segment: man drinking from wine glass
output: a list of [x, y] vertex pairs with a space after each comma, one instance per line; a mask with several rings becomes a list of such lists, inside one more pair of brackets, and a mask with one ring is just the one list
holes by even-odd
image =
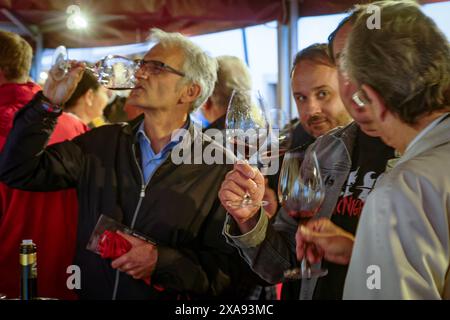
[[[337, 78], [339, 85], [339, 93], [346, 109], [355, 121], [342, 128], [335, 129], [319, 137], [308, 149], [316, 151], [325, 186], [325, 199], [317, 215], [319, 217], [326, 217], [342, 228], [341, 232], [348, 240], [353, 238], [365, 200], [373, 188], [378, 177], [385, 170], [388, 160], [394, 157], [394, 150], [382, 142], [374, 126], [374, 116], [371, 110], [360, 107], [348, 94], [355, 85], [343, 73], [337, 72]], [[298, 230], [298, 223], [282, 209], [278, 213], [274, 225], [270, 224], [260, 208], [242, 208], [237, 210], [227, 207], [227, 202], [243, 195], [241, 190], [249, 187], [256, 200], [265, 192], [260, 173], [243, 164], [238, 164], [227, 176], [219, 193], [219, 197], [229, 213], [224, 231], [230, 243], [240, 248], [241, 255], [266, 281], [276, 283], [284, 280], [283, 271], [297, 266], [303, 255], [296, 256], [296, 234]], [[299, 282], [287, 282], [283, 284], [284, 299], [342, 299], [344, 283], [348, 267], [337, 261], [323, 259], [322, 263], [324, 268], [328, 269], [328, 275], [317, 279], [303, 279]], [[358, 10], [356, 8], [351, 15], [342, 21], [330, 38], [331, 60], [339, 64], [340, 55], [352, 24]], [[313, 127], [308, 130], [313, 134], [326, 126], [327, 122], [312, 122]], [[300, 89], [297, 102], [308, 101]], [[300, 247], [299, 252], [303, 252], [304, 247]]]
[[[82, 75], [84, 68], [82, 64], [74, 62], [65, 78], [56, 81], [52, 70], [43, 90], [17, 114], [13, 127], [0, 158], [0, 179], [11, 186], [29, 190], [49, 191], [75, 187], [80, 200], [77, 247], [75, 262], [80, 268], [81, 286], [77, 291], [81, 299], [171, 299], [225, 296], [239, 298], [238, 284], [251, 278], [235, 249], [227, 244], [220, 232], [225, 215], [216, 194], [228, 169], [227, 165], [193, 161], [189, 163], [174, 164], [172, 151], [180, 144], [188, 143], [188, 152], [198, 142], [202, 148], [214, 142], [201, 133], [189, 120], [189, 113], [204, 102], [212, 92], [216, 78], [216, 62], [191, 41], [180, 34], [153, 29], [151, 36], [158, 43], [148, 51], [136, 72], [137, 82], [127, 102], [143, 111], [143, 115], [129, 123], [100, 127], [74, 140], [46, 147], [48, 139], [61, 112], [61, 106], [70, 97]], [[114, 259], [105, 259], [85, 248], [101, 214], [105, 215], [153, 240], [154, 244], [126, 234], [118, 235], [129, 243], [130, 250]], [[224, 153], [223, 148], [216, 143], [215, 151]], [[188, 134], [191, 138], [180, 142]]]

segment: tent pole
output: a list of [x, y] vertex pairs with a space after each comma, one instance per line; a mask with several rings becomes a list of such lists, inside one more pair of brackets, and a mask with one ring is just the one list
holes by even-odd
[[40, 33], [36, 35], [35, 39], [36, 45], [31, 72], [31, 76], [37, 83], [39, 80], [42, 66], [41, 66], [43, 51], [43, 38], [41, 33]]
[[245, 28], [241, 28], [242, 38], [243, 43], [244, 55], [245, 62], [248, 67], [250, 67], [249, 62], [248, 49], [248, 45], [246, 33], [246, 29]]
[[289, 33], [288, 26], [284, 24], [279, 23], [277, 28], [278, 34], [277, 40], [278, 42], [278, 75], [277, 98], [277, 107], [281, 108], [285, 112], [290, 115], [289, 111], [290, 109], [289, 105], [290, 103], [290, 90], [289, 67]]
[[290, 90], [290, 69], [292, 64], [293, 58], [297, 52], [298, 48], [297, 28], [298, 12], [298, 0], [288, 0], [288, 6], [289, 18], [287, 24], [279, 23], [278, 26], [278, 72], [277, 101], [278, 106], [288, 115], [290, 121], [296, 113], [295, 106]]
[[[298, 27], [299, 11], [298, 0], [290, 0], [289, 3], [289, 63], [289, 82], [290, 80], [290, 71], [295, 56], [298, 50]], [[289, 99], [288, 110], [289, 120], [293, 119], [297, 113], [295, 102], [292, 94], [289, 94]], [[289, 87], [290, 89], [290, 82]]]

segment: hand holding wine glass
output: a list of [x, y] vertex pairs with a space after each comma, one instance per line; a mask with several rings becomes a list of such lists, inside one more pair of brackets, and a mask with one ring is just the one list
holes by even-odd
[[[128, 90], [134, 88], [136, 80], [135, 73], [140, 66], [139, 60], [134, 60], [118, 55], [108, 55], [98, 61], [91, 67], [85, 65], [85, 69], [90, 70], [100, 83], [100, 84], [111, 90]], [[68, 58], [67, 49], [63, 46], [59, 46], [55, 51], [53, 57], [53, 79], [59, 81], [68, 75], [74, 64]]]
[[48, 99], [53, 103], [57, 105], [62, 105], [71, 97], [83, 75], [84, 71], [84, 64], [76, 61], [68, 62], [70, 65], [70, 70], [65, 77], [61, 78], [58, 77], [60, 71], [59, 71], [57, 66], [53, 66], [49, 72], [49, 76], [46, 81], [44, 85], [43, 92], [44, 96]]
[[[329, 261], [337, 264], [346, 265], [349, 263], [351, 257], [355, 236], [336, 225], [327, 218], [322, 218], [309, 221], [305, 225], [301, 225], [298, 229], [296, 235], [296, 253], [299, 260], [305, 258], [312, 263], [318, 263], [323, 258]], [[304, 246], [309, 243], [315, 244], [312, 246], [306, 247]], [[310, 250], [314, 247], [315, 250]]]
[[[281, 204], [289, 215], [295, 219], [300, 223], [305, 222], [316, 214], [319, 210], [325, 196], [325, 190], [321, 175], [317, 157], [314, 151], [310, 153], [310, 157], [305, 157], [305, 151], [292, 151], [286, 153], [283, 162], [279, 180], [279, 197]], [[287, 280], [325, 276], [328, 270], [318, 269], [313, 269], [308, 260], [303, 258], [301, 268], [296, 268], [285, 271], [284, 275]], [[302, 248], [306, 251], [307, 244]]]
[[224, 207], [237, 223], [242, 233], [246, 233], [252, 229], [256, 223], [257, 219], [254, 219], [259, 211], [259, 206], [243, 206], [233, 205], [236, 203], [241, 203], [244, 196], [248, 193], [253, 201], [256, 203], [262, 202], [265, 189], [265, 181], [263, 175], [256, 169], [252, 167], [247, 163], [243, 162], [238, 162], [234, 165], [234, 169], [227, 174], [223, 182], [218, 195], [221, 202]]
[[84, 70], [89, 70], [96, 77], [100, 84], [111, 90], [126, 90], [134, 88], [136, 80], [135, 73], [140, 65], [139, 61], [132, 60], [125, 57], [114, 55], [108, 55], [90, 67], [83, 63], [68, 59], [67, 49], [63, 46], [59, 46], [55, 51], [53, 57], [53, 64], [43, 90], [44, 96], [48, 98], [51, 102], [58, 105], [62, 105], [70, 98], [82, 76]]

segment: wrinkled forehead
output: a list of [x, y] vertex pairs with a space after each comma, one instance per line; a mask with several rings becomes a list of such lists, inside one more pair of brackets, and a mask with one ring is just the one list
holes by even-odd
[[338, 81], [337, 72], [336, 68], [324, 65], [318, 64], [309, 64], [309, 67], [303, 68], [298, 68], [297, 72], [294, 72], [293, 76], [291, 80], [291, 88], [294, 95], [297, 94], [307, 95], [314, 94], [326, 88], [327, 90], [338, 91]]
[[173, 44], [168, 44], [158, 43], [148, 51], [144, 57], [144, 60], [153, 60], [160, 61], [173, 67], [178, 67], [178, 68], [182, 67], [185, 59], [184, 52], [181, 47]]
[[293, 83], [297, 82], [320, 83], [325, 85], [331, 82], [336, 78], [336, 74], [337, 70], [335, 66], [314, 61], [308, 60], [303, 60], [294, 67], [292, 78]]

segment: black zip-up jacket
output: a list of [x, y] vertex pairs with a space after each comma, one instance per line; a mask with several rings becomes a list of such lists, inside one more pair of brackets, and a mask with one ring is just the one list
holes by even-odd
[[[76, 187], [79, 199], [79, 218], [75, 262], [81, 269], [81, 289], [78, 293], [81, 299], [111, 299], [114, 291], [116, 299], [159, 299], [228, 297], [239, 298], [236, 288], [248, 274], [245, 264], [237, 255], [235, 249], [227, 245], [221, 231], [225, 217], [225, 212], [218, 199], [217, 194], [226, 173], [230, 168], [226, 165], [188, 164], [175, 165], [171, 160], [171, 156], [157, 169], [148, 185], [144, 186], [139, 157], [139, 145], [136, 139], [136, 132], [142, 117], [128, 124], [108, 125], [95, 129], [72, 140], [45, 147], [59, 114], [44, 110], [41, 105], [42, 93], [38, 93], [31, 102], [18, 113], [4, 149], [0, 156], [0, 179], [11, 187], [33, 191], [50, 191]], [[111, 268], [111, 261], [87, 250], [86, 246], [98, 219], [102, 213], [157, 241], [158, 247], [158, 260], [151, 279], [153, 284], [163, 287], [164, 291], [159, 291], [139, 280]], [[203, 147], [212, 141], [199, 133]], [[189, 124], [189, 132], [194, 132], [193, 125]]]

